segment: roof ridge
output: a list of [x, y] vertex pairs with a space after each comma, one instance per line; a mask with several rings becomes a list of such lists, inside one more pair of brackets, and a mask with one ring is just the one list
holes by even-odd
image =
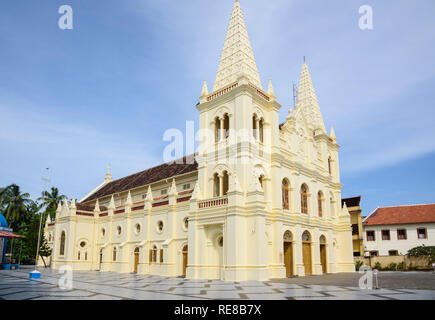
[[423, 204], [419, 204], [403, 205], [390, 206], [376, 207], [379, 208], [387, 208], [402, 207], [420, 206], [425, 205], [435, 205], [435, 203], [427, 203]]

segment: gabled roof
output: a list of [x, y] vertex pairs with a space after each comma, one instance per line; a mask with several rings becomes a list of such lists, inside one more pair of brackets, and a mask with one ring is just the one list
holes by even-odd
[[418, 205], [397, 206], [391, 207], [382, 207], [378, 208], [374, 211], [367, 217], [363, 221], [364, 224], [368, 226], [373, 225], [383, 225], [400, 224], [423, 223], [435, 223], [435, 204], [422, 204]]
[[106, 185], [87, 198], [84, 202], [85, 203], [107, 196], [150, 184], [161, 180], [166, 179], [183, 174], [196, 171], [198, 166], [196, 161], [194, 158], [194, 154], [181, 159], [169, 163], [165, 163], [155, 167], [128, 176], [111, 182]]
[[348, 208], [351, 207], [361, 206], [360, 205], [361, 196], [354, 196], [356, 197], [344, 198], [342, 200], [342, 208], [345, 202]]

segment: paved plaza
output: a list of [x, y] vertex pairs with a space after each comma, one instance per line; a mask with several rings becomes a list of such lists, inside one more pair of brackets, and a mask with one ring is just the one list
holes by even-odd
[[[228, 282], [217, 280], [189, 280], [181, 278], [170, 278], [150, 275], [122, 274], [93, 271], [73, 272], [73, 288], [69, 290], [59, 288], [59, 280], [62, 275], [55, 270], [41, 268], [41, 280], [29, 280], [29, 272], [33, 269], [24, 267], [19, 270], [0, 270], [0, 299], [11, 300], [89, 300], [136, 299], [145, 300], [196, 300], [225, 299], [286, 300], [401, 300], [413, 300], [418, 299], [435, 300], [435, 290], [421, 290], [402, 288], [383, 288], [375, 290], [363, 290], [358, 288], [359, 274], [344, 274], [293, 278], [264, 282]], [[431, 273], [392, 273], [399, 284], [400, 277], [414, 283], [413, 279], [426, 279], [420, 281], [433, 286], [435, 274]], [[389, 278], [387, 274], [381, 274], [383, 279]]]

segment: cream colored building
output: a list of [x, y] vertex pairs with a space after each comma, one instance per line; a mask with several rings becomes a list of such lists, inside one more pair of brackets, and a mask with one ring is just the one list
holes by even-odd
[[341, 189], [337, 140], [332, 129], [330, 135], [326, 131], [307, 65], [303, 63], [296, 107], [289, 112], [285, 122], [279, 125], [278, 112], [281, 107], [276, 98], [270, 81], [267, 91], [263, 89], [239, 3], [235, 1], [233, 10], [213, 90], [209, 92], [205, 82], [198, 103], [200, 133], [203, 137], [196, 154], [183, 159], [182, 163], [167, 163], [112, 182], [110, 171], [104, 182], [78, 203], [74, 200], [64, 203], [58, 208], [55, 222], [47, 221], [45, 233], [53, 247], [52, 267], [56, 269], [64, 265], [70, 265], [76, 270], [94, 270], [174, 276], [184, 275], [193, 279], [220, 279], [232, 281], [261, 280], [299, 275], [345, 272], [354, 272], [350, 215], [346, 207], [341, 208]]

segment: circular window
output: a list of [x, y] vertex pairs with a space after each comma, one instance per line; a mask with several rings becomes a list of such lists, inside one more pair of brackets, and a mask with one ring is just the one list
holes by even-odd
[[139, 234], [141, 229], [141, 228], [140, 224], [136, 224], [135, 229], [136, 230], [136, 234]]
[[83, 242], [80, 242], [80, 247], [82, 247], [82, 248], [86, 246], [86, 242], [85, 241], [81, 241]]
[[223, 238], [224, 237], [220, 236], [217, 241], [217, 242], [220, 247], [223, 247]]
[[122, 230], [121, 226], [118, 226], [117, 229], [117, 234], [120, 235], [122, 231]]
[[162, 232], [164, 226], [163, 221], [159, 220], [161, 221], [158, 221], [157, 226], [157, 230], [160, 232]]
[[185, 217], [183, 221], [184, 228], [187, 232], [188, 228], [188, 217]]
[[105, 228], [102, 228], [101, 231], [102, 238], [103, 237], [105, 236]]

